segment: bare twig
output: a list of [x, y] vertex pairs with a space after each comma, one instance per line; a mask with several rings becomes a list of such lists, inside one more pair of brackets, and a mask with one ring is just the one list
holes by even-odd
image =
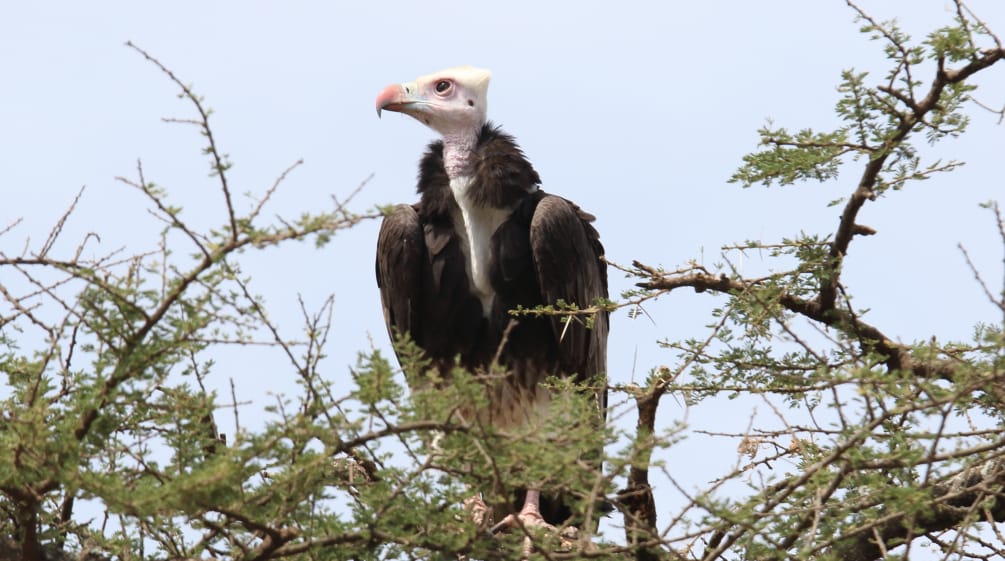
[[61, 233], [66, 221], [75, 209], [85, 188], [81, 187], [71, 203], [51, 230], [46, 241], [43, 244], [37, 255], [38, 258], [45, 259], [49, 251], [58, 238]]
[[182, 91], [184, 96], [192, 102], [200, 116], [199, 120], [190, 121], [190, 123], [199, 126], [208, 143], [207, 152], [213, 159], [213, 174], [218, 177], [224, 196], [230, 224], [231, 239], [236, 240], [239, 234], [238, 226], [227, 178], [226, 171], [230, 166], [218, 150], [212, 129], [209, 125], [209, 112], [203, 107], [201, 99], [169, 69], [157, 59], [130, 41], [125, 44], [139, 53], [147, 60], [155, 65], [175, 83]]

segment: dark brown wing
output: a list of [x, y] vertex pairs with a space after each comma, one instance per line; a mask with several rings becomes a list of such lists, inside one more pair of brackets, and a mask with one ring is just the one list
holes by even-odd
[[403, 204], [397, 206], [382, 222], [378, 238], [376, 260], [376, 275], [386, 324], [392, 341], [396, 341], [399, 335], [408, 334], [415, 340], [421, 339], [420, 326], [422, 275], [423, 265], [426, 260], [426, 249], [422, 226], [416, 209], [412, 206]]
[[[603, 251], [598, 234], [590, 223], [594, 217], [582, 211], [574, 204], [560, 197], [550, 195], [540, 199], [531, 221], [530, 244], [542, 299], [546, 304], [554, 304], [560, 300], [584, 308], [594, 305], [597, 299], [608, 297], [606, 267], [601, 258]], [[579, 317], [567, 325], [560, 317], [552, 317], [552, 328], [559, 347], [559, 354], [563, 371], [575, 374], [578, 380], [598, 383], [598, 400], [602, 408], [606, 406], [606, 391], [601, 390], [606, 369], [606, 349], [608, 330], [608, 319], [606, 311], [596, 315], [591, 329], [585, 325], [585, 317]]]
[[377, 243], [376, 275], [388, 331], [392, 341], [397, 341], [400, 336], [407, 334], [442, 371], [449, 371], [457, 357], [461, 357], [463, 366], [471, 368], [482, 365], [485, 360], [477, 352], [483, 324], [480, 302], [469, 291], [464, 258], [457, 234], [449, 222], [441, 219], [424, 219], [419, 205], [399, 205], [383, 221]]

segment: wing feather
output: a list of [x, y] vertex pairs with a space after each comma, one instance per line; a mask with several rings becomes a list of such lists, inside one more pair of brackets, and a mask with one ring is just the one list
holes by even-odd
[[484, 337], [480, 329], [482, 321], [481, 304], [468, 288], [464, 259], [455, 230], [447, 222], [423, 220], [421, 203], [416, 205], [398, 205], [382, 222], [377, 244], [376, 275], [388, 331], [392, 341], [397, 341], [400, 336], [407, 334], [442, 371], [446, 372], [453, 367], [455, 358], [460, 356], [464, 365], [472, 369], [483, 364], [485, 353], [477, 354], [479, 342]]
[[407, 333], [416, 341], [421, 341], [419, 313], [422, 269], [426, 256], [426, 249], [422, 226], [417, 211], [412, 205], [397, 205], [382, 221], [377, 244], [376, 275], [386, 323], [391, 340], [396, 341], [399, 335]]
[[[550, 195], [542, 198], [535, 210], [530, 227], [530, 244], [543, 302], [554, 305], [560, 300], [582, 308], [590, 307], [600, 298], [607, 299], [607, 285], [606, 268], [602, 260], [603, 249], [596, 231], [590, 223], [594, 217], [582, 211], [574, 204], [560, 197]], [[600, 312], [595, 316], [592, 328], [588, 328], [583, 317], [574, 318], [567, 324], [559, 317], [552, 317], [552, 329], [559, 346], [563, 370], [583, 381], [589, 381], [603, 375], [606, 369], [606, 343], [608, 327], [607, 312]]]

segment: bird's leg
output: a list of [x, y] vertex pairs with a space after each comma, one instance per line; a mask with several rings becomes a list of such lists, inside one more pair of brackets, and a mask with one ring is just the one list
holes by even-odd
[[523, 505], [519, 513], [509, 515], [490, 529], [491, 533], [495, 534], [507, 529], [517, 526], [543, 528], [553, 531], [557, 529], [544, 520], [540, 512], [539, 502], [540, 500], [540, 489], [527, 489], [526, 496]]
[[[527, 490], [523, 506], [517, 514], [510, 514], [490, 529], [491, 534], [495, 534], [505, 529], [516, 527], [522, 527], [525, 531], [529, 528], [542, 528], [552, 533], [559, 532], [554, 526], [545, 521], [540, 512], [540, 490], [531, 488]], [[533, 541], [530, 534], [526, 534], [523, 542], [522, 559], [528, 559], [534, 550]]]

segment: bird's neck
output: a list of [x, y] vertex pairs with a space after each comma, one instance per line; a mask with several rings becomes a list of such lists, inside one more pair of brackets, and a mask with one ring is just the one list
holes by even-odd
[[443, 134], [443, 160], [446, 173], [451, 179], [473, 175], [473, 169], [475, 161], [474, 151], [478, 143], [478, 137], [481, 126]]

